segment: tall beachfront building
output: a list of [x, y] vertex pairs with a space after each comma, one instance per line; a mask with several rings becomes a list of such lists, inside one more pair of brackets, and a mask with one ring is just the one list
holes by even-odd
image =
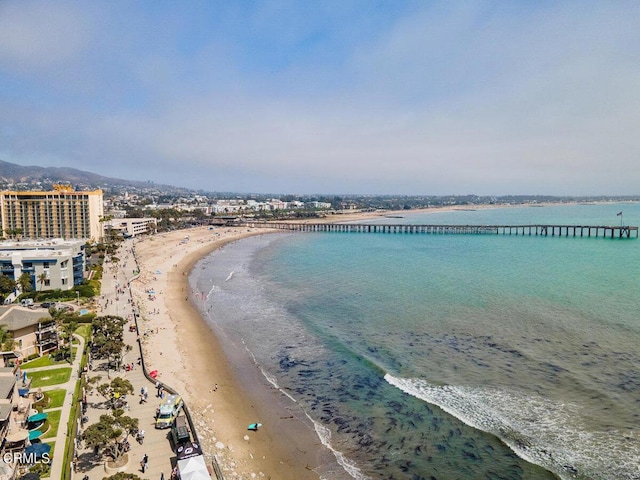
[[0, 191], [0, 216], [2, 232], [5, 237], [12, 236], [17, 236], [23, 239], [50, 239], [54, 238], [71, 239], [82, 239], [94, 241], [101, 241], [103, 237], [103, 225], [101, 221], [103, 214], [103, 195], [102, 190], [89, 191], [74, 191], [69, 185], [54, 185], [53, 191], [46, 192], [38, 191]]

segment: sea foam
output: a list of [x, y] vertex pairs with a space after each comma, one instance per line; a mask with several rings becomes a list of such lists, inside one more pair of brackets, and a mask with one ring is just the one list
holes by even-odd
[[[564, 479], [584, 478], [603, 479], [640, 479], [640, 437], [637, 433], [607, 432], [589, 432], [581, 426], [581, 412], [576, 404], [556, 404], [547, 399], [533, 395], [502, 389], [446, 385], [442, 386], [433, 385], [423, 380], [401, 378], [386, 374], [384, 378], [388, 383], [417, 398], [439, 407], [446, 412], [473, 427], [497, 436], [523, 459], [552, 471]], [[599, 445], [608, 445], [606, 449], [598, 448]]]

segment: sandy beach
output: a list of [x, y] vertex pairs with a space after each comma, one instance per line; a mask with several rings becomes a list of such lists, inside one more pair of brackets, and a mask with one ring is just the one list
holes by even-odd
[[[140, 275], [131, 285], [140, 314], [145, 357], [149, 370], [159, 370], [159, 379], [182, 394], [194, 419], [205, 454], [216, 456], [226, 478], [264, 478], [301, 480], [320, 478], [315, 471], [331, 456], [321, 443], [310, 421], [300, 412], [295, 411], [295, 404], [276, 388], [245, 389], [244, 384], [266, 383], [256, 365], [246, 366], [246, 362], [236, 362], [233, 352], [224, 352], [219, 339], [194, 306], [188, 282], [189, 273], [199, 259], [231, 242], [254, 235], [268, 234], [273, 231], [243, 227], [199, 227], [136, 239], [132, 241], [140, 268]], [[341, 222], [402, 215], [410, 212], [377, 212], [364, 214], [358, 213], [327, 217], [319, 221]], [[247, 425], [258, 421], [265, 425], [258, 432], [247, 431]], [[446, 209], [428, 209], [429, 213]]]

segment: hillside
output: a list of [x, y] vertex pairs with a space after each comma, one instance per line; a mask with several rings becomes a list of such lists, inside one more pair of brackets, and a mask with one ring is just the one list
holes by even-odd
[[102, 176], [94, 173], [67, 167], [55, 167], [23, 166], [0, 160], [0, 188], [23, 190], [30, 188], [47, 189], [55, 183], [69, 183], [78, 189], [112, 188], [125, 187], [146, 188], [153, 186], [157, 188], [176, 189], [175, 187], [156, 185], [147, 182], [133, 181]]

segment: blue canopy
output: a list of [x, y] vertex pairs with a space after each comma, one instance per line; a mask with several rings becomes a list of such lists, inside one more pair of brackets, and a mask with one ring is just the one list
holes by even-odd
[[37, 430], [34, 430], [30, 431], [28, 436], [29, 440], [33, 440], [39, 438], [43, 433], [42, 431], [35, 429]]
[[27, 455], [34, 454], [36, 458], [41, 457], [46, 453], [48, 454], [51, 449], [51, 445], [46, 443], [35, 443], [25, 448], [25, 452]]
[[47, 413], [41, 412], [43, 413], [39, 413], [29, 416], [28, 418], [28, 422], [37, 422], [42, 421], [46, 419], [48, 415]]

